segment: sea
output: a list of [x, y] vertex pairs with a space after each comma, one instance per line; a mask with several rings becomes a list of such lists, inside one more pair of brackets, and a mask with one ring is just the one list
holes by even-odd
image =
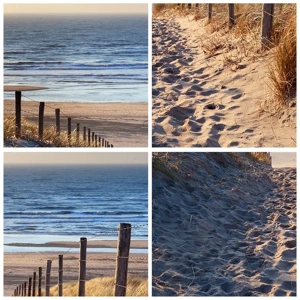
[[[39, 244], [54, 241], [79, 241], [81, 236], [93, 240], [116, 240], [118, 236], [118, 229], [119, 223], [130, 223], [132, 227], [132, 240], [148, 240], [148, 173], [146, 165], [24, 165], [5, 165], [4, 170], [4, 252], [23, 252], [61, 250], [44, 248], [12, 246], [6, 244], [16, 243], [20, 244], [27, 243]], [[115, 249], [105, 249], [109, 251], [115, 251]]]
[[[148, 15], [31, 15], [15, 15], [5, 14], [4, 19], [4, 85], [31, 85], [47, 87], [47, 90], [28, 92], [23, 93], [23, 100], [71, 102], [90, 102], [94, 103], [115, 102], [147, 102], [148, 64]], [[4, 99], [14, 99], [14, 93], [4, 93]]]

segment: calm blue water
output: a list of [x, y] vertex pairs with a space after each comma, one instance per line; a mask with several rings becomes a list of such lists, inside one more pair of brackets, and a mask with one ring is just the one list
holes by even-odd
[[[45, 91], [26, 92], [24, 95], [40, 101], [112, 102], [147, 102], [148, 54], [148, 42], [147, 15], [94, 15], [90, 16], [78, 15], [48, 15], [40, 16], [4, 15], [4, 84], [19, 84], [45, 86], [50, 89]], [[15, 96], [11, 93], [4, 93], [5, 99], [11, 99]]]
[[[43, 243], [47, 241], [73, 240], [78, 241], [80, 236], [89, 238], [99, 234], [96, 239], [117, 239], [117, 232], [111, 232], [117, 229], [120, 222], [130, 223], [132, 227], [148, 223], [148, 177], [147, 166], [114, 166], [110, 165], [88, 166], [26, 166], [10, 166], [6, 165], [4, 169], [4, 241], [8, 243]], [[148, 226], [132, 228], [132, 239], [147, 239]]]

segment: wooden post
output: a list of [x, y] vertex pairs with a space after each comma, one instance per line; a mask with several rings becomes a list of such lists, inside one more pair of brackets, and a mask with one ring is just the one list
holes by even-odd
[[101, 147], [101, 137], [99, 135], [98, 139], [99, 147]]
[[22, 285], [20, 283], [19, 288], [19, 294], [17, 295], [21, 296], [22, 290]]
[[78, 296], [85, 296], [85, 289], [86, 271], [86, 257], [87, 243], [87, 239], [85, 238], [81, 238], [80, 241], [80, 248], [79, 267], [79, 277], [78, 292]]
[[233, 28], [231, 27], [235, 24], [234, 11], [234, 4], [228, 4], [228, 8], [229, 24], [229, 28]]
[[39, 271], [38, 286], [38, 296], [41, 296], [42, 284], [42, 267], [39, 267]]
[[187, 5], [188, 9], [191, 9], [192, 8], [192, 4], [190, 3], [188, 4]]
[[80, 127], [80, 123], [77, 123], [76, 130], [76, 138], [77, 144], [79, 141], [79, 135]]
[[119, 228], [119, 235], [118, 239], [117, 256], [116, 276], [115, 296], [126, 296], [127, 275], [129, 255], [131, 235], [131, 224], [125, 223], [120, 223]]
[[102, 139], [102, 143], [101, 147], [104, 147], [104, 141], [105, 141], [103, 137]]
[[18, 286], [17, 286], [14, 292], [14, 296], [18, 296]]
[[58, 273], [59, 271], [58, 278], [58, 296], [64, 296], [62, 295], [63, 291], [63, 255], [59, 255], [59, 268]]
[[94, 148], [94, 140], [95, 134], [96, 133], [92, 132], [92, 145]]
[[27, 294], [26, 286], [26, 282], [24, 282], [24, 296], [28, 295]]
[[20, 91], [16, 91], [15, 94], [15, 134], [16, 138], [20, 138], [21, 136], [21, 93]]
[[21, 296], [24, 296], [24, 284], [22, 284], [22, 287]]
[[36, 294], [36, 290], [35, 292], [36, 288], [36, 272], [33, 272], [33, 276], [32, 291], [32, 296], [35, 296]]
[[112, 143], [111, 146], [112, 149], [114, 147]]
[[273, 24], [274, 8], [274, 4], [263, 4], [262, 20], [261, 27], [261, 42], [262, 48], [265, 48], [269, 46], [270, 44], [272, 29]]
[[88, 128], [88, 146], [90, 146], [91, 139], [90, 128]]
[[212, 14], [212, 4], [208, 4], [208, 22], [211, 22]]
[[85, 143], [86, 141], [86, 126], [84, 126], [83, 129], [83, 139]]
[[98, 137], [95, 133], [95, 147], [97, 147]]
[[60, 133], [60, 109], [58, 108], [59, 109], [55, 109], [56, 123], [56, 132], [59, 137]]
[[72, 118], [68, 117], [68, 127], [67, 131], [68, 130], [67, 134], [68, 136], [68, 140], [70, 144], [71, 136], [71, 119]]
[[31, 292], [32, 282], [32, 277], [29, 277], [28, 288], [28, 296], [31, 296]]
[[44, 110], [45, 104], [44, 102], [40, 102], [39, 105], [39, 139], [42, 140], [43, 138], [44, 121]]
[[50, 281], [51, 271], [51, 267], [52, 261], [51, 260], [47, 260], [46, 275], [46, 281], [45, 296], [50, 296]]

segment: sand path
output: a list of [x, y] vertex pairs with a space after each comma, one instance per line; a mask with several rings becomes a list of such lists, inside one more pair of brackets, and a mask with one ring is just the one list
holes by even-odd
[[168, 19], [153, 19], [152, 46], [152, 58], [153, 86], [152, 90], [153, 104], [152, 116], [153, 146], [158, 147], [264, 147], [268, 146], [279, 147], [294, 147], [296, 134], [295, 108], [291, 113], [294, 117], [282, 120], [260, 112], [260, 106], [265, 96], [265, 85], [266, 63], [265, 59], [261, 58], [255, 62], [248, 61], [240, 64], [234, 68], [225, 66], [222, 51], [217, 52], [209, 59], [200, 47], [201, 33], [205, 30], [202, 24], [183, 18]]
[[228, 167], [230, 160], [221, 154], [220, 162], [211, 159], [211, 154], [184, 154], [179, 158], [174, 153], [170, 160], [175, 164], [182, 161], [178, 171], [174, 171], [178, 179], [171, 181], [169, 177], [161, 172], [153, 173], [153, 295], [159, 296], [296, 296], [296, 168], [276, 169], [251, 167], [247, 170], [239, 170], [235, 167]]

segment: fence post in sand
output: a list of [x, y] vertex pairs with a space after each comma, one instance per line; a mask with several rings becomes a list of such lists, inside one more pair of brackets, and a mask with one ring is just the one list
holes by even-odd
[[68, 140], [70, 144], [71, 136], [71, 119], [72, 118], [68, 117], [68, 125], [67, 130]]
[[42, 267], [39, 267], [39, 271], [38, 284], [38, 296], [41, 296], [42, 282]]
[[58, 257], [59, 259], [58, 278], [58, 296], [64, 296], [62, 295], [63, 291], [63, 255], [59, 255]]
[[80, 241], [80, 248], [79, 267], [79, 277], [78, 292], [78, 296], [85, 296], [85, 289], [86, 271], [86, 261], [87, 243], [87, 238], [81, 238]]
[[33, 272], [33, 276], [32, 287], [32, 296], [35, 296], [36, 284], [36, 272]]
[[102, 138], [101, 145], [102, 149], [104, 146], [104, 140], [105, 142], [104, 138]]
[[44, 114], [45, 102], [40, 102], [39, 105], [39, 139], [42, 140], [43, 138], [44, 121]]
[[97, 144], [98, 140], [98, 137], [95, 133], [95, 147], [98, 147], [98, 142]]
[[83, 139], [85, 143], [86, 141], [86, 126], [84, 126], [83, 129]]
[[31, 296], [31, 292], [32, 282], [32, 277], [29, 277], [28, 288], [28, 296]]
[[212, 4], [208, 4], [208, 21], [210, 24], [212, 17]]
[[46, 281], [45, 296], [50, 296], [50, 281], [51, 271], [51, 267], [52, 261], [51, 260], [47, 260], [46, 275]]
[[101, 147], [101, 137], [99, 135], [98, 139], [99, 147]]
[[261, 29], [261, 44], [262, 48], [265, 48], [269, 46], [270, 44], [271, 37], [272, 31], [273, 22], [274, 10], [274, 4], [263, 4], [262, 18]]
[[21, 93], [20, 91], [16, 91], [15, 94], [15, 134], [16, 138], [20, 138], [21, 134]]
[[18, 290], [18, 288], [15, 288], [14, 291], [13, 296], [17, 296]]
[[59, 109], [55, 109], [56, 123], [56, 132], [59, 137], [60, 133], [60, 109], [58, 108]]
[[92, 146], [94, 147], [95, 146], [94, 143], [95, 134], [96, 133], [92, 132]]
[[25, 298], [27, 295], [26, 291], [27, 292], [26, 286], [27, 284], [25, 281], [24, 283], [24, 294]]
[[88, 146], [90, 146], [91, 138], [90, 132], [90, 128], [88, 128]]
[[24, 294], [24, 284], [22, 284], [21, 287], [21, 295], [23, 298]]
[[229, 23], [229, 28], [233, 28], [231, 27], [235, 24], [234, 9], [234, 4], [228, 4], [228, 13], [229, 21], [228, 19]]
[[19, 288], [19, 294], [17, 295], [21, 296], [22, 286], [20, 283]]
[[76, 138], [77, 144], [79, 141], [79, 135], [80, 127], [80, 123], [77, 123], [76, 130]]
[[131, 224], [125, 223], [120, 223], [119, 228], [119, 233], [117, 251], [117, 261], [115, 281], [116, 281], [115, 290], [115, 296], [126, 296], [127, 275], [128, 267], [129, 255], [131, 235]]
[[188, 9], [191, 9], [192, 8], [192, 4], [190, 3], [188, 4], [187, 5]]

